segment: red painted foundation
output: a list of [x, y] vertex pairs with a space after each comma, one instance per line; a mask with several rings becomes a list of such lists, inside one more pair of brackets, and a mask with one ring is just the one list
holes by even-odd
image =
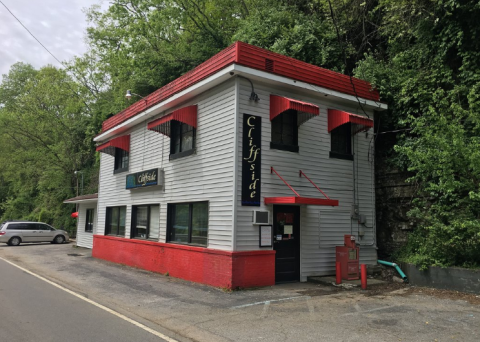
[[263, 286], [270, 286], [275, 284], [275, 251], [257, 251], [233, 252], [197, 247], [129, 239], [98, 235], [94, 234], [92, 256], [101, 259], [164, 274], [168, 272], [170, 276], [217, 287], [230, 289]]

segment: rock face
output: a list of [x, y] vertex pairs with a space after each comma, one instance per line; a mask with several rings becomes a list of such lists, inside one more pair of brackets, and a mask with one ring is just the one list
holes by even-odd
[[411, 175], [407, 173], [392, 167], [388, 164], [392, 154], [391, 150], [395, 142], [393, 139], [385, 135], [379, 135], [376, 141], [375, 171], [376, 187], [376, 219], [377, 235], [378, 255], [379, 259], [387, 259], [390, 255], [407, 241], [408, 234], [414, 229], [414, 223], [406, 216], [411, 207], [411, 201], [416, 196], [415, 186], [404, 181]]

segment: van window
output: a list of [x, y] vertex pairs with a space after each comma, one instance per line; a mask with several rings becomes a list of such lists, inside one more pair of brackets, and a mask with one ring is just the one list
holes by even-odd
[[24, 223], [10, 223], [7, 228], [7, 230], [34, 230], [35, 227], [28, 225], [30, 224]]
[[42, 230], [50, 230], [51, 227], [45, 224], [43, 224], [39, 223], [41, 224], [36, 224], [37, 228], [35, 229]]

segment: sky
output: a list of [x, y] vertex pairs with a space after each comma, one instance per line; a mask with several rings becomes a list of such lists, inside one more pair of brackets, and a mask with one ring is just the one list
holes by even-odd
[[101, 5], [103, 9], [108, 8], [108, 2], [104, 0], [0, 0], [0, 75], [7, 74], [11, 66], [18, 61], [31, 64], [37, 69], [48, 64], [61, 67], [59, 63], [36, 41], [8, 11], [4, 5], [10, 10], [47, 49], [61, 61], [71, 60], [75, 55], [81, 56], [87, 49], [84, 39], [86, 34], [87, 22], [84, 10], [95, 4]]

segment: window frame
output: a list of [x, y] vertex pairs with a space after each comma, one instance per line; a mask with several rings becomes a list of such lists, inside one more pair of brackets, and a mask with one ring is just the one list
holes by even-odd
[[[125, 206], [114, 206], [110, 207], [106, 207], [105, 231], [104, 235], [114, 236], [125, 237], [126, 224], [126, 220], [127, 216], [126, 215], [127, 207]], [[119, 210], [118, 215], [116, 231], [115, 233], [112, 233], [110, 227], [111, 225], [112, 211], [116, 209], [117, 209]], [[123, 228], [123, 235], [120, 235], [120, 231], [121, 211], [123, 208], [125, 211], [125, 224]]]
[[119, 148], [115, 148], [114, 165], [114, 174], [121, 173], [129, 170], [129, 152]]
[[[298, 137], [298, 128], [297, 119], [298, 111], [290, 109], [281, 113], [274, 118], [271, 122], [271, 137], [270, 148], [275, 149], [293, 152], [299, 152]], [[292, 127], [291, 132], [293, 136], [293, 144], [287, 144], [283, 143], [283, 139], [286, 134], [287, 133], [283, 131], [285, 126]], [[280, 126], [280, 141], [274, 141], [275, 126]], [[285, 122], [287, 117], [289, 117], [290, 122]]]
[[[93, 233], [94, 221], [94, 208], [87, 208], [86, 211], [85, 229], [84, 231], [89, 233]], [[91, 225], [91, 229], [87, 228]]]
[[[167, 208], [167, 242], [172, 243], [186, 245], [190, 245], [202, 247], [207, 248], [208, 244], [209, 220], [209, 201], [199, 201], [197, 202], [168, 203]], [[196, 204], [203, 204], [207, 204], [206, 214], [207, 224], [207, 233], [206, 240], [205, 244], [193, 243], [192, 244], [193, 221], [193, 206]], [[176, 206], [181, 205], [189, 205], [188, 226], [188, 231], [187, 242], [175, 241], [175, 233], [173, 228]]]
[[[152, 208], [154, 208], [159, 211], [160, 211], [160, 206], [159, 204], [141, 204], [143, 205], [138, 205], [132, 206], [131, 221], [131, 226], [130, 237], [131, 239], [148, 240], [158, 240], [159, 236], [155, 237], [150, 237], [150, 233], [151, 229], [150, 225]], [[136, 227], [137, 219], [137, 209], [140, 207], [147, 207], [147, 214], [146, 237], [144, 238], [140, 237], [136, 235], [136, 232], [138, 228]]]
[[[180, 158], [191, 155], [195, 153], [196, 145], [196, 128], [185, 123], [173, 119], [170, 123], [170, 152], [169, 159], [172, 160]], [[192, 132], [192, 147], [187, 150], [182, 150], [182, 139], [185, 133]], [[177, 135], [179, 135], [180, 147], [180, 151], [175, 153], [175, 148], [177, 139]], [[185, 126], [189, 128], [188, 132], [183, 132], [183, 127]]]
[[[353, 160], [352, 141], [352, 130], [351, 123], [346, 123], [339, 126], [330, 131], [330, 152], [329, 154], [330, 158], [342, 159], [347, 160]], [[346, 147], [344, 151], [334, 150], [334, 147], [339, 146], [338, 142], [339, 140], [342, 145]], [[334, 140], [338, 140], [335, 143]]]

